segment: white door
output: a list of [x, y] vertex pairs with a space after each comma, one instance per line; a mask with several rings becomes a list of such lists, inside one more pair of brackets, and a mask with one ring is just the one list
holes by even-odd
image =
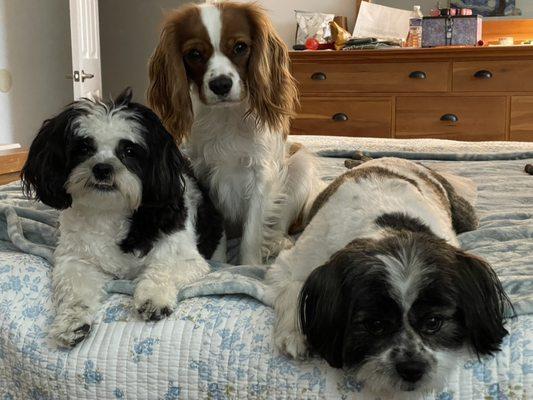
[[100, 49], [99, 34], [98, 0], [69, 0], [70, 8], [71, 41], [72, 53], [72, 74], [74, 95], [74, 99], [77, 100], [82, 97], [91, 98], [101, 97], [102, 89]]

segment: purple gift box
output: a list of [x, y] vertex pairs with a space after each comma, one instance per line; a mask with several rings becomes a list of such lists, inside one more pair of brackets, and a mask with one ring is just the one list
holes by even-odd
[[482, 16], [476, 15], [468, 16], [452, 16], [424, 17], [422, 21], [422, 47], [430, 47], [452, 45], [454, 46], [465, 45], [475, 46], [482, 38]]

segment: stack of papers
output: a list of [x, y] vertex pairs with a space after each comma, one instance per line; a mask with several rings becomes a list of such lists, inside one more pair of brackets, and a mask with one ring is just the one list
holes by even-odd
[[368, 37], [378, 38], [379, 40], [394, 41], [406, 40], [409, 30], [409, 21], [412, 16], [412, 11], [393, 8], [363, 1], [360, 6], [359, 12], [353, 33], [353, 37], [357, 38]]

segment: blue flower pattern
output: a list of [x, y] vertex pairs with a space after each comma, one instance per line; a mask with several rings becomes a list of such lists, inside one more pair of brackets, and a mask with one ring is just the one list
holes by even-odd
[[134, 343], [133, 349], [132, 354], [133, 352], [133, 361], [136, 363], [140, 362], [143, 358], [147, 358], [154, 353], [154, 346], [159, 343], [160, 339], [150, 338], [139, 340]]
[[95, 369], [95, 363], [91, 360], [86, 360], [84, 366], [83, 377], [86, 389], [90, 385], [99, 384], [103, 381], [103, 377], [102, 373]]
[[171, 382], [168, 383], [168, 388], [165, 394], [163, 399], [166, 400], [175, 400], [179, 399], [180, 393], [180, 387]]
[[[350, 399], [354, 393], [365, 392], [365, 385], [352, 374], [345, 372], [339, 375], [322, 361], [296, 362], [281, 355], [272, 347], [271, 328], [274, 318], [272, 310], [245, 296], [210, 296], [184, 301], [169, 319], [155, 324], [142, 324], [142, 328], [131, 331], [145, 333], [131, 338], [129, 361], [123, 361], [122, 368], [132, 371], [160, 358], [165, 360], [172, 359], [177, 366], [181, 352], [190, 358], [185, 370], [197, 375], [189, 383], [196, 381], [199, 398], [220, 399], [236, 398], [244, 393], [259, 399], [267, 399], [283, 393], [292, 393], [293, 398], [305, 398], [313, 394], [337, 393], [337, 398]], [[146, 376], [146, 372], [138, 374], [139, 383], [117, 379], [117, 368], [107, 364], [112, 359], [122, 359], [111, 355], [97, 361], [94, 354], [81, 363], [74, 361], [88, 356], [93, 337], [99, 330], [98, 320], [88, 340], [87, 348], [83, 342], [73, 350], [54, 349], [48, 337], [48, 327], [53, 315], [50, 293], [42, 292], [36, 297], [35, 292], [23, 283], [35, 281], [21, 279], [21, 288], [8, 313], [9, 323], [0, 325], [0, 382], [4, 376], [10, 382], [4, 394], [0, 388], [0, 399], [18, 399], [19, 388], [23, 388], [23, 399], [51, 399], [62, 398], [66, 388], [61, 382], [82, 380], [81, 390], [96, 394], [96, 387], [108, 387], [109, 398], [123, 399], [130, 398], [126, 393], [136, 393]], [[513, 394], [521, 395], [525, 389], [521, 382], [533, 376], [533, 350], [529, 333], [533, 324], [533, 316], [524, 316], [509, 321], [509, 334], [502, 352], [502, 361], [509, 355], [513, 361], [509, 367], [514, 376], [513, 380], [499, 382], [495, 367], [499, 357], [467, 361], [463, 366], [466, 381], [473, 379], [482, 385], [475, 385], [476, 398], [499, 399], [512, 399]], [[124, 321], [138, 321], [129, 306], [126, 297], [113, 295], [98, 317], [102, 326], [116, 327], [119, 338]], [[180, 372], [169, 369], [169, 376], [173, 379], [160, 389], [158, 398], [165, 400], [187, 398], [184, 394], [190, 392], [180, 384]], [[46, 387], [31, 387], [28, 369], [44, 374], [50, 382], [57, 385], [57, 392]], [[458, 390], [455, 386], [427, 398], [439, 400], [456, 400], [453, 394]], [[170, 323], [182, 325], [181, 335], [162, 334], [160, 329]], [[29, 256], [12, 255], [9, 262], [22, 268]], [[6, 353], [13, 359], [13, 348], [20, 353], [18, 363], [6, 362]], [[35, 272], [49, 276], [48, 268], [36, 268]], [[3, 268], [0, 277], [17, 271]], [[115, 345], [103, 347], [111, 351]], [[18, 264], [13, 260], [22, 257]], [[114, 333], [106, 332], [106, 338]]]

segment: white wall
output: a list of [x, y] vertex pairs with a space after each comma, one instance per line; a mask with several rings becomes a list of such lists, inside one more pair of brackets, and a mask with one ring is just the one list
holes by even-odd
[[61, 108], [73, 99], [71, 81], [64, 78], [71, 69], [70, 30], [68, 0], [48, 0], [44, 1], [28, 0], [0, 0], [0, 69], [6, 69], [12, 74], [12, 86], [10, 91], [6, 93], [0, 92], [0, 143], [9, 143], [18, 142], [25, 146], [29, 145], [43, 120], [58, 112]]

